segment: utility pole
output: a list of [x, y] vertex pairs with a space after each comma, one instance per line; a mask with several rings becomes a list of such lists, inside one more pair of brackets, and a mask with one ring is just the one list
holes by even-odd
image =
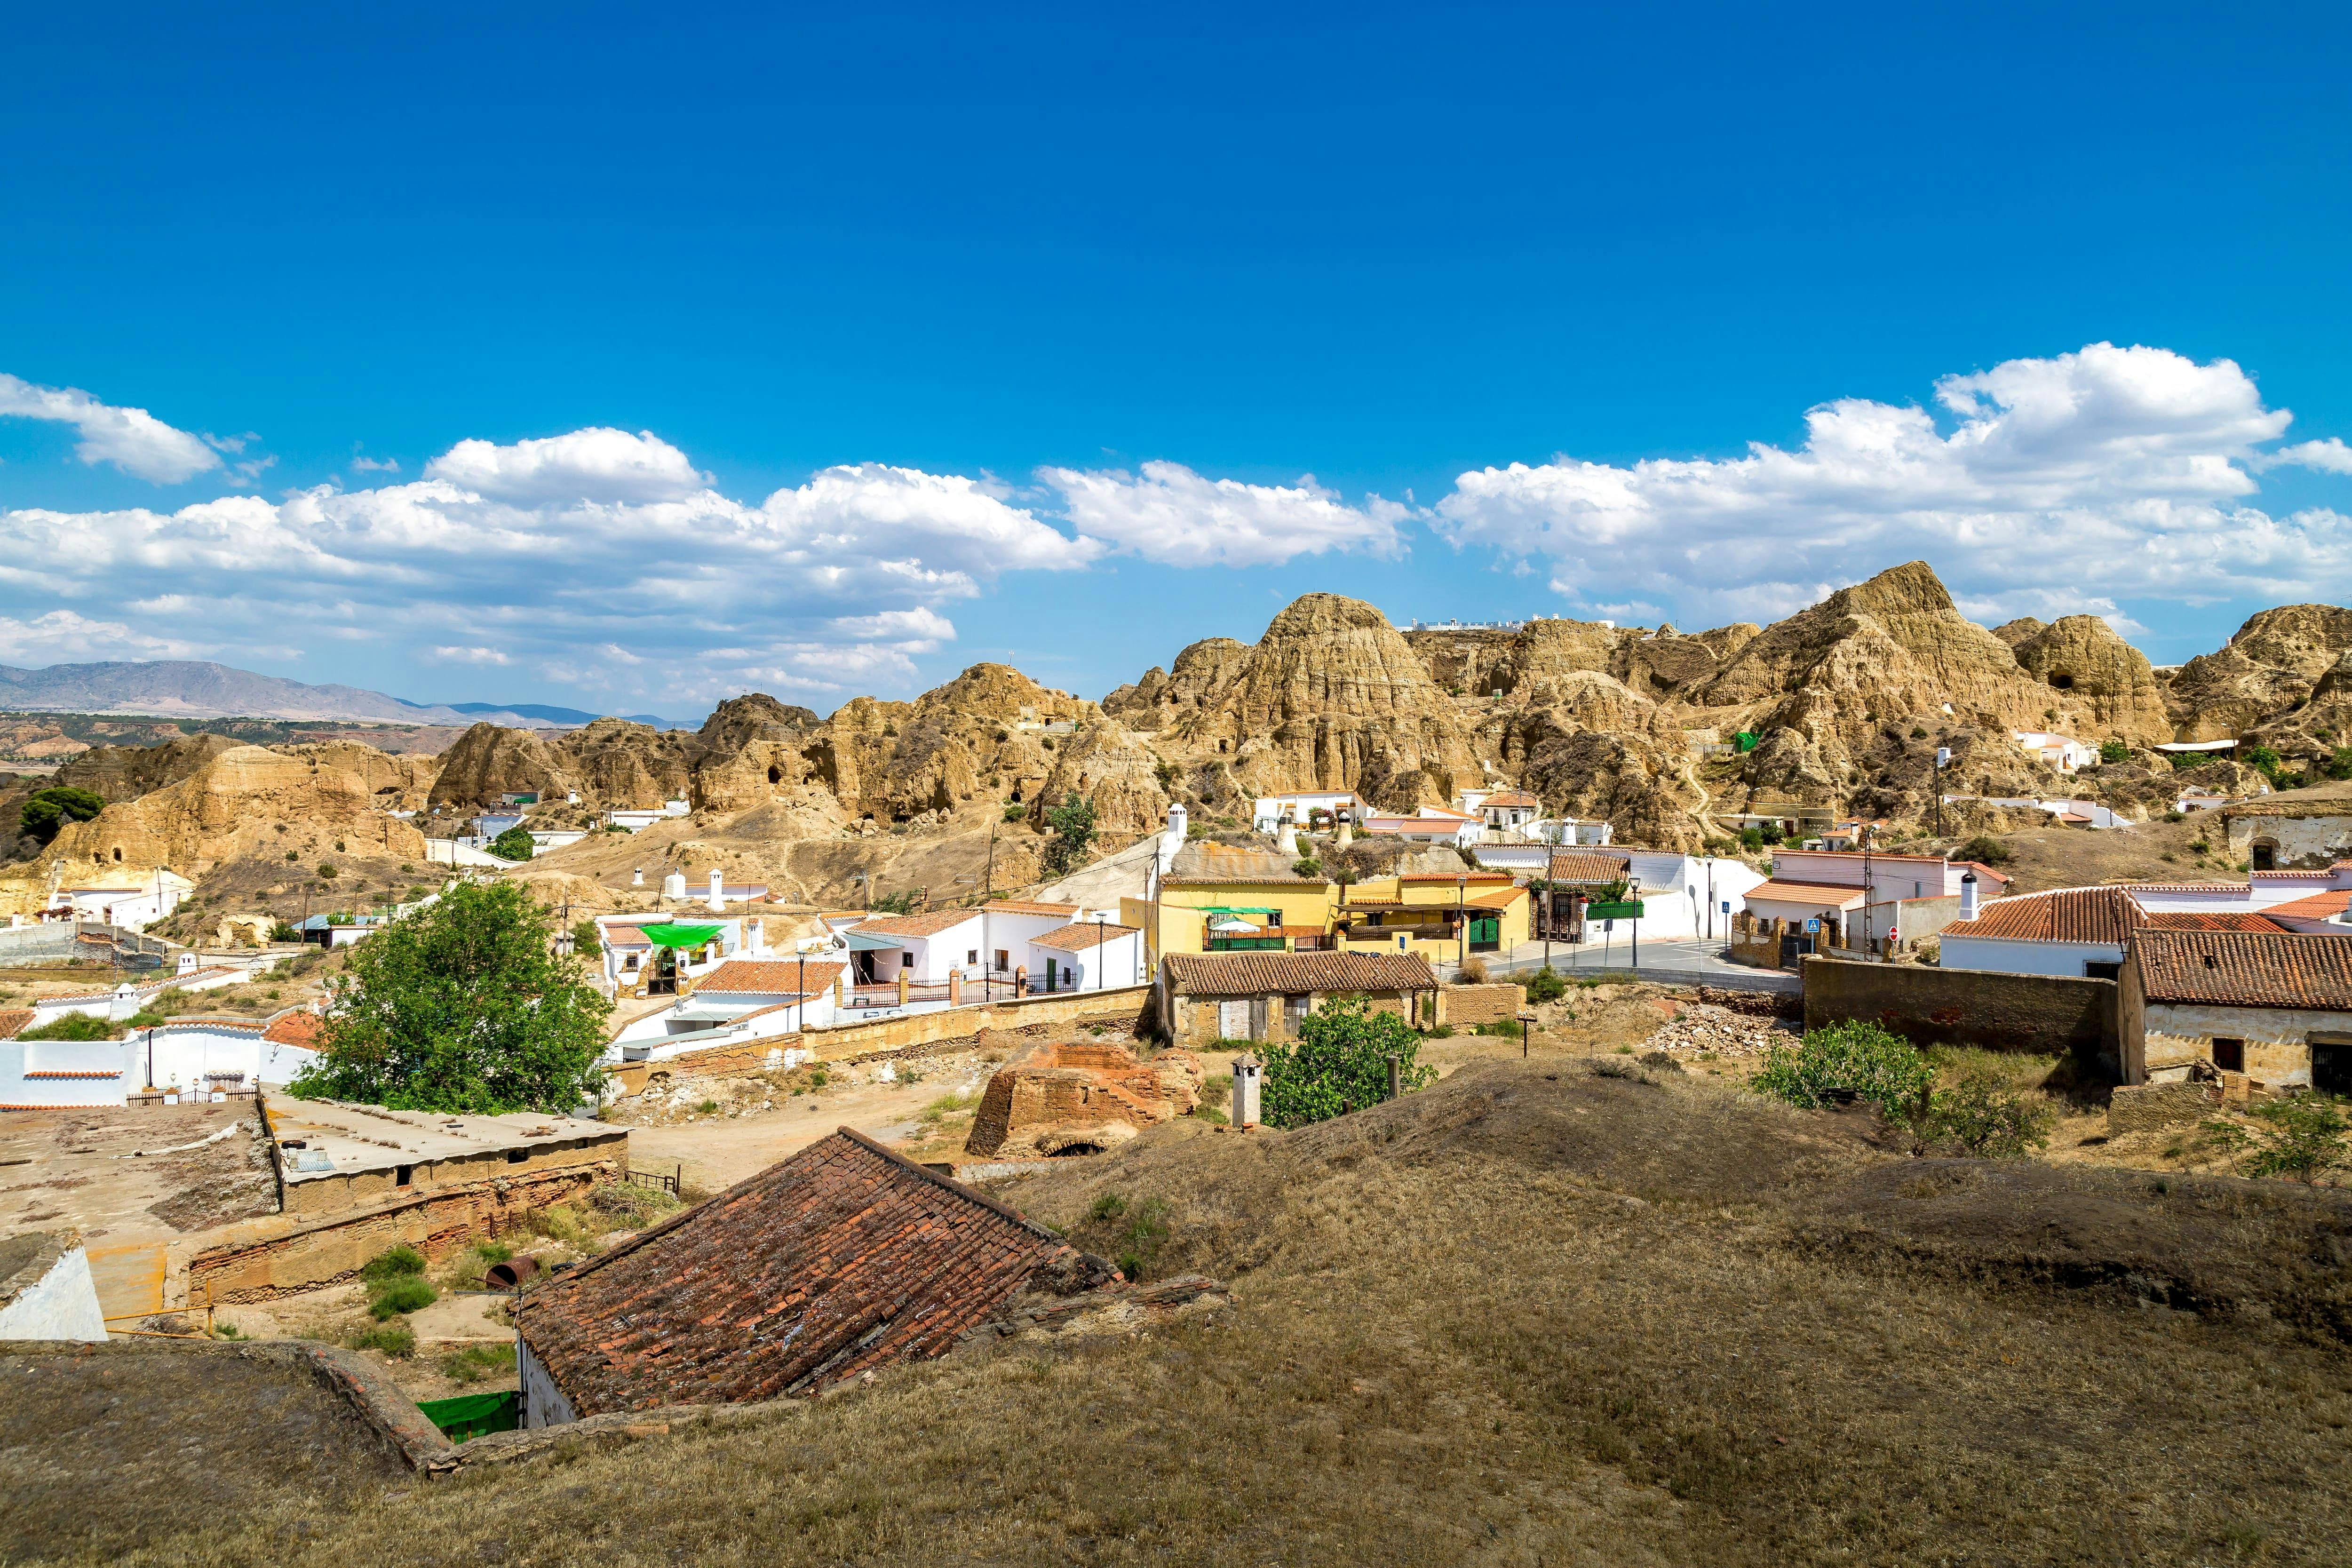
[[1107, 938], [1106, 927], [1107, 916], [1105, 911], [1097, 910], [1096, 921], [1097, 927], [1097, 942], [1094, 954], [1094, 963], [1097, 973], [1097, 991], [1105, 990], [1106, 977], [1103, 972], [1106, 964], [1103, 945]]
[[1874, 956], [1870, 931], [1870, 913], [1872, 900], [1872, 876], [1871, 842], [1874, 835], [1874, 824], [1862, 824], [1859, 829], [1864, 858], [1864, 903], [1861, 910], [1863, 946], [1865, 959]]
[[1631, 919], [1633, 966], [1638, 972], [1639, 961], [1638, 934], [1641, 905], [1638, 877], [1631, 874], [1629, 865], [1627, 900], [1634, 911]]

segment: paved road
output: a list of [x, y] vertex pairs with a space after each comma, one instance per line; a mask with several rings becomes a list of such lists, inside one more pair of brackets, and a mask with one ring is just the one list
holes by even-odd
[[[1556, 972], [1571, 980], [1582, 974], [1632, 973], [1670, 984], [1708, 984], [1746, 990], [1801, 990], [1798, 976], [1731, 963], [1725, 942], [1703, 940], [1642, 941], [1637, 957], [1629, 940], [1597, 941], [1582, 944], [1555, 942], [1550, 945], [1550, 961]], [[1486, 962], [1491, 973], [1518, 975], [1533, 973], [1545, 963], [1545, 944], [1532, 942], [1517, 947], [1507, 960], [1490, 956]]]

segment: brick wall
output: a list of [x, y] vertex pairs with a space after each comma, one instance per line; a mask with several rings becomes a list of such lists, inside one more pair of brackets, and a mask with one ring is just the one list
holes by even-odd
[[2222, 1098], [2220, 1085], [2182, 1081], [2114, 1089], [2108, 1110], [2109, 1135], [2193, 1125], [2220, 1109]]
[[1950, 970], [1909, 964], [1886, 964], [1813, 956], [1801, 964], [1807, 1028], [1858, 1019], [1877, 1022], [1917, 1045], [1953, 1045], [1997, 1050], [2081, 1056], [2112, 1079], [2119, 1075], [2117, 986], [2114, 981]]
[[1520, 985], [1507, 982], [1481, 984], [1446, 985], [1438, 989], [1438, 1022], [1458, 1027], [1514, 1019], [1525, 1005], [1525, 992]]

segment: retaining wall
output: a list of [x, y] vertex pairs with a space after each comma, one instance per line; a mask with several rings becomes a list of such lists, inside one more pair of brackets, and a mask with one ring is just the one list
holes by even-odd
[[1801, 966], [1807, 1029], [1855, 1019], [1879, 1023], [1919, 1046], [1944, 1045], [2051, 1055], [2079, 1055], [2113, 1079], [2119, 1078], [2118, 989], [2116, 981], [1950, 970], [1910, 964], [1885, 964], [1811, 956]]
[[1525, 992], [1520, 984], [1503, 983], [1478, 984], [1447, 984], [1437, 989], [1436, 1023], [1462, 1026], [1514, 1019], [1526, 1005]]

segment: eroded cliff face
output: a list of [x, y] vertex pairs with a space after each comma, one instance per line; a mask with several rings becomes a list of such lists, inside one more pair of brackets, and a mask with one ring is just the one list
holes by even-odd
[[223, 752], [238, 748], [239, 742], [223, 735], [202, 732], [152, 746], [96, 746], [79, 753], [58, 769], [48, 783], [56, 786], [85, 789], [110, 803], [126, 802], [189, 776]]
[[473, 724], [440, 758], [441, 765], [430, 793], [429, 806], [460, 813], [496, 804], [503, 794], [531, 793], [559, 800], [581, 786], [578, 775], [560, 761], [538, 731], [505, 728], [485, 721]]

